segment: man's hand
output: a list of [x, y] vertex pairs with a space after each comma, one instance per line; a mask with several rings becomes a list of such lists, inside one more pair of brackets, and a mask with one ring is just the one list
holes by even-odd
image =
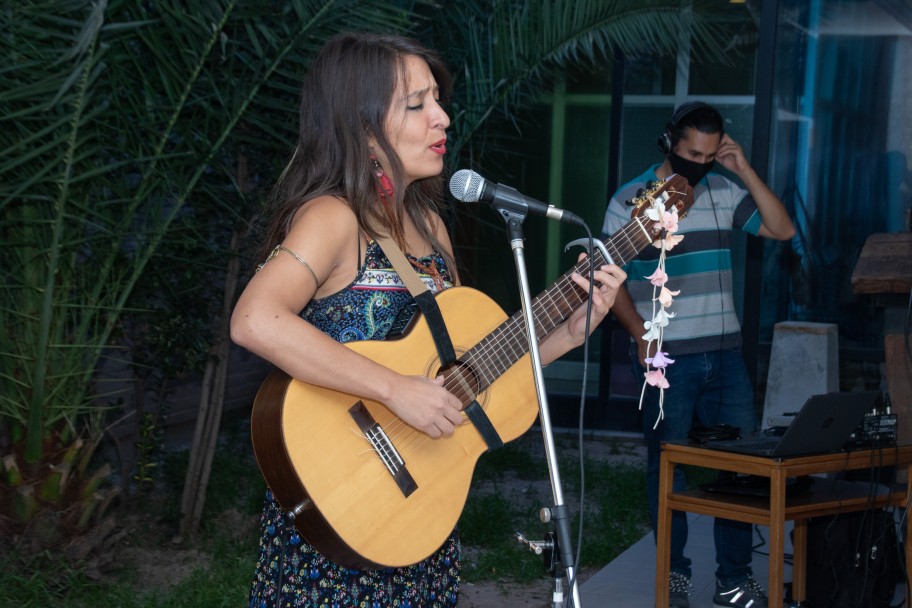
[[715, 160], [721, 165], [727, 169], [739, 175], [747, 169], [750, 169], [750, 165], [746, 158], [740, 145], [727, 134], [722, 137], [719, 148], [716, 153]]

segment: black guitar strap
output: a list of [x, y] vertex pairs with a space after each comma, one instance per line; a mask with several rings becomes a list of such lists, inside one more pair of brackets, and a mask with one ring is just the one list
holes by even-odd
[[464, 410], [467, 416], [479, 432], [490, 450], [501, 447], [505, 445], [482, 407], [478, 404], [477, 400], [473, 400]]
[[[425, 318], [435, 344], [442, 367], [456, 362], [456, 354], [441, 312], [434, 295], [419, 277], [398, 246], [389, 237], [377, 235], [376, 239], [397, 273], [412, 295]], [[467, 416], [484, 439], [489, 449], [503, 447], [503, 442], [484, 410], [474, 399], [464, 410]]]
[[425, 288], [422, 293], [412, 294], [425, 318], [432, 336], [441, 362], [441, 366], [446, 366], [456, 362], [455, 350], [453, 346], [441, 312], [433, 293], [419, 280]]

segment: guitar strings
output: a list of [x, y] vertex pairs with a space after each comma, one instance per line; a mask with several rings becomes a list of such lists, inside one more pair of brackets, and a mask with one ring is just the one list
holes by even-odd
[[[524, 317], [514, 315], [468, 352], [463, 361], [476, 371], [488, 374], [485, 379], [488, 386], [501, 374], [511, 366], [528, 351]], [[587, 257], [566, 273], [551, 287], [533, 300], [533, 318], [537, 326], [545, 327], [549, 331], [569, 316], [574, 307], [585, 301], [580, 288], [568, 276], [575, 271], [584, 276], [588, 275], [590, 263], [601, 264], [605, 263], [600, 251], [596, 250], [591, 257]], [[607, 249], [612, 249], [615, 262], [622, 265], [648, 243], [642, 233], [645, 229], [642, 221], [637, 216], [605, 244]], [[492, 354], [498, 357], [504, 350], [500, 342], [507, 340], [509, 346], [517, 346], [519, 353], [511, 352], [513, 358], [508, 360], [506, 365], [495, 367], [488, 363], [493, 360]], [[568, 287], [578, 297], [574, 303], [567, 300]], [[551, 316], [551, 311], [557, 311], [557, 321]], [[447, 381], [444, 386], [450, 390], [454, 386]], [[647, 221], [647, 225], [650, 230], [655, 222]], [[622, 241], [618, 246], [613, 245], [615, 240]], [[481, 391], [488, 387], [479, 387]], [[551, 323], [549, 328], [545, 322]]]
[[[547, 321], [551, 321], [551, 327], [545, 327], [549, 331], [566, 318], [575, 306], [584, 301], [579, 288], [569, 277], [570, 272], [576, 271], [584, 275], [588, 273], [589, 257], [569, 271], [552, 287], [535, 299], [533, 310], [533, 317], [537, 325], [545, 326], [542, 313], [547, 316]], [[528, 351], [524, 317], [519, 318], [515, 315], [492, 333], [491, 338], [497, 338], [499, 334], [513, 345], [518, 346], [519, 353], [513, 353], [513, 359], [507, 361], [507, 365], [495, 369], [501, 374]], [[495, 346], [488, 345], [498, 340], [487, 339], [471, 350], [465, 359], [466, 363], [482, 363], [473, 367], [485, 372], [492, 368], [483, 362], [491, 359], [490, 355]], [[637, 249], [632, 243], [631, 234], [639, 236], [636, 229], [643, 229], [637, 220], [629, 224], [621, 232], [621, 237], [627, 238], [627, 249], [635, 253]], [[572, 303], [566, 300], [567, 286], [570, 286], [577, 297], [577, 301]], [[561, 313], [559, 304], [553, 295], [557, 293], [568, 307], [565, 313]], [[603, 262], [599, 251], [592, 258], [596, 264]], [[558, 320], [556, 324], [549, 312], [556, 309], [558, 313]], [[498, 375], [491, 374], [488, 384]], [[503, 348], [496, 348], [499, 353]]]
[[[443, 386], [455, 395], [461, 396], [465, 407], [476, 397], [465, 377], [466, 369], [471, 370], [478, 374], [478, 393], [482, 392], [529, 351], [524, 315], [515, 313], [465, 354], [462, 360], [466, 367], [458, 367], [447, 376]], [[601, 265], [606, 263], [600, 250], [596, 249], [592, 253], [565, 273], [550, 287], [533, 299], [533, 320], [536, 324], [536, 329], [542, 328], [546, 330], [540, 340], [570, 315], [576, 306], [585, 301], [586, 297], [579, 286], [569, 277], [573, 271], [588, 277], [591, 263]], [[615, 264], [623, 265], [648, 244], [648, 234], [656, 222], [649, 220], [643, 222], [640, 217], [635, 217], [604, 244]], [[422, 439], [421, 433], [397, 416], [381, 427], [391, 440], [396, 439], [398, 444], [407, 446]], [[575, 301], [567, 300], [570, 294], [576, 295]], [[369, 447], [363, 453], [372, 453], [373, 448]], [[505, 353], [505, 347], [509, 347], [509, 353]]]

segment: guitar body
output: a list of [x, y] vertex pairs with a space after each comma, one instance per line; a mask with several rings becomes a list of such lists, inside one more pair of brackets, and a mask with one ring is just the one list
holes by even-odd
[[[295, 514], [295, 526], [310, 544], [335, 562], [352, 567], [402, 566], [416, 563], [436, 551], [454, 529], [464, 507], [477, 459], [488, 447], [473, 423], [464, 421], [449, 438], [433, 439], [400, 421], [380, 403], [297, 381], [277, 370], [263, 384], [255, 400], [251, 422], [254, 450], [261, 470], [282, 509]], [[537, 417], [538, 409], [528, 352], [476, 398], [504, 443], [513, 440], [529, 429]], [[435, 296], [458, 357], [508, 318], [498, 305], [479, 291], [457, 286]], [[441, 371], [434, 341], [423, 317], [419, 317], [409, 332], [397, 340], [350, 342], [349, 348], [400, 373], [435, 378]], [[406, 495], [348, 410], [360, 402], [385, 431], [417, 487]]]
[[[428, 557], [444, 543], [461, 516], [477, 459], [489, 446], [474, 423], [465, 419], [450, 438], [433, 439], [400, 421], [380, 403], [295, 380], [278, 371], [265, 380], [256, 397], [251, 418], [253, 445], [258, 464], [277, 501], [293, 520], [298, 532], [313, 546], [336, 563], [356, 568], [393, 567], [411, 565]], [[404, 375], [445, 376], [445, 387], [474, 413], [478, 403], [501, 441], [508, 442], [525, 433], [536, 419], [538, 408], [523, 315], [518, 313], [508, 318], [492, 299], [468, 287], [454, 287], [435, 296], [458, 360], [442, 370], [430, 329], [422, 316], [402, 338], [346, 343], [349, 348]], [[609, 259], [622, 266], [662, 233], [656, 209], [684, 211], [693, 203], [692, 190], [682, 176], [656, 182], [633, 201], [633, 220], [603, 244], [607, 256], [596, 250], [533, 300], [532, 315], [541, 341], [587, 299], [588, 293], [570, 279], [574, 271], [586, 277], [592, 264], [601, 265]]]

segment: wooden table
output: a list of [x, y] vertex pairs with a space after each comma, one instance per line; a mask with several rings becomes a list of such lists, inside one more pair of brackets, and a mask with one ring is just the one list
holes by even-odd
[[899, 443], [912, 443], [912, 365], [906, 349], [905, 320], [912, 290], [912, 232], [871, 234], [866, 240], [854, 269], [851, 279], [853, 294], [870, 296], [871, 304], [884, 309], [884, 350], [885, 376], [894, 411], [897, 415]]
[[852, 289], [855, 294], [903, 294], [908, 295], [912, 287], [912, 232], [902, 232], [900, 233], [876, 233], [868, 236], [862, 249], [851, 278]]
[[[905, 484], [889, 489], [881, 486], [872, 499], [870, 484], [815, 477], [809, 490], [786, 497], [786, 482], [789, 477], [865, 469], [873, 465], [905, 467], [907, 474], [912, 466], [912, 445], [820, 455], [780, 459], [742, 455], [709, 449], [681, 442], [663, 443], [660, 463], [656, 571], [656, 608], [668, 608], [671, 526], [672, 512], [677, 510], [769, 526], [769, 608], [783, 608], [785, 521], [794, 520], [793, 543], [793, 597], [796, 602], [805, 599], [807, 518], [891, 506], [904, 506], [909, 498], [909, 487]], [[676, 493], [673, 489], [673, 468], [677, 463], [767, 477], [771, 480], [769, 498], [731, 495], [695, 490]], [[912, 543], [905, 543], [906, 576], [912, 574]], [[907, 518], [907, 538], [912, 538], [912, 518]]]

